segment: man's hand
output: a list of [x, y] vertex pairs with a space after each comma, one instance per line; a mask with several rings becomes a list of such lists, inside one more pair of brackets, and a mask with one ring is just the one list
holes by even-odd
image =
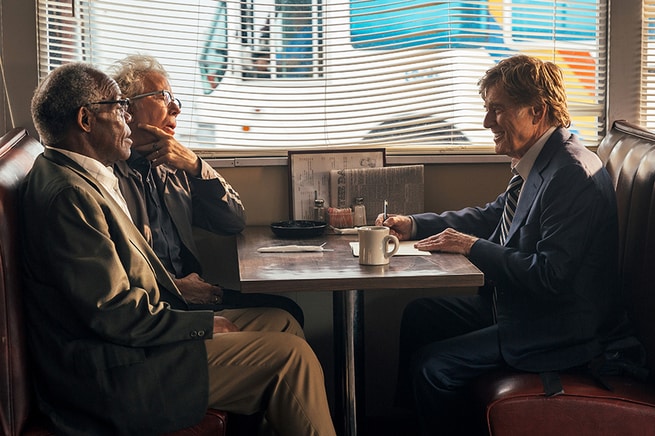
[[198, 156], [191, 150], [178, 142], [174, 136], [159, 128], [151, 125], [143, 124], [138, 124], [137, 128], [152, 135], [153, 141], [141, 144], [133, 144], [132, 148], [149, 160], [156, 166], [166, 164], [174, 168], [184, 170], [190, 175], [196, 177], [200, 175], [201, 169], [201, 162]]
[[185, 277], [180, 279], [173, 279], [178, 288], [187, 302], [195, 304], [218, 304], [222, 302], [223, 291], [220, 287], [206, 282], [196, 273], [192, 273]]
[[220, 316], [214, 316], [213, 323], [213, 334], [222, 333], [236, 332], [240, 331], [238, 327], [230, 321], [224, 317]]
[[375, 225], [380, 226], [385, 226], [390, 228], [390, 234], [397, 236], [399, 240], [407, 240], [411, 239], [412, 225], [412, 221], [410, 217], [401, 215], [389, 215], [385, 221], [382, 213], [376, 218]]
[[449, 227], [442, 232], [419, 241], [414, 245], [417, 249], [425, 251], [436, 251], [463, 254], [468, 256], [473, 245], [479, 238], [459, 232]]

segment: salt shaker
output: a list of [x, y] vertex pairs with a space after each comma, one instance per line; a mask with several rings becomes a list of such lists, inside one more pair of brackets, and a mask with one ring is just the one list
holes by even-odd
[[325, 210], [324, 201], [323, 199], [315, 199], [314, 202], [314, 206], [313, 210], [314, 214], [314, 221], [322, 222], [326, 222]]
[[354, 209], [353, 226], [357, 227], [366, 225], [366, 213], [365, 209], [364, 200], [362, 197], [357, 197], [355, 200], [355, 204], [353, 208]]

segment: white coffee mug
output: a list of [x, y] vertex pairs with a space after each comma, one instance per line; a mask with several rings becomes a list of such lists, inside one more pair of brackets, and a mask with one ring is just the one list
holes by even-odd
[[358, 228], [359, 246], [359, 263], [363, 265], [384, 265], [389, 264], [389, 258], [395, 254], [399, 248], [399, 241], [397, 237], [389, 234], [389, 228], [382, 226], [366, 226]]

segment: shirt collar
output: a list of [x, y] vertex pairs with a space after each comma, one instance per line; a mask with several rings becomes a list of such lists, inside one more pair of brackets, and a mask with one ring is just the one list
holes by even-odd
[[151, 170], [151, 165], [149, 161], [142, 155], [133, 149], [126, 163], [132, 168], [140, 173], [144, 178], [148, 175]]
[[519, 160], [512, 160], [512, 172], [521, 176], [525, 180], [526, 180], [537, 158], [541, 152], [545, 144], [552, 134], [557, 128], [553, 126], [548, 129], [528, 150]]
[[66, 156], [78, 164], [92, 176], [110, 195], [114, 199], [127, 215], [131, 219], [125, 200], [119, 188], [119, 181], [113, 171], [113, 167], [104, 165], [96, 159], [69, 150], [47, 146], [46, 147], [54, 150]]
[[93, 176], [106, 187], [107, 187], [100, 178], [116, 179], [111, 168], [104, 165], [99, 161], [95, 159], [85, 155], [65, 149], [48, 146], [45, 147], [55, 150], [73, 160]]

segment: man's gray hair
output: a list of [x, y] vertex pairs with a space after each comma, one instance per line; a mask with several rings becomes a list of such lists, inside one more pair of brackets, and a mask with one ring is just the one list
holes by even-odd
[[87, 63], [69, 63], [55, 69], [38, 85], [31, 101], [31, 109], [32, 119], [41, 141], [46, 145], [56, 145], [60, 143], [70, 129], [77, 121], [77, 115], [79, 108], [91, 102], [98, 101], [103, 98], [101, 87], [104, 79], [109, 80], [107, 75]]
[[148, 55], [134, 54], [136, 55], [130, 55], [114, 63], [110, 68], [110, 74], [118, 84], [124, 97], [132, 97], [143, 93], [144, 88], [143, 81], [144, 77], [152, 72], [156, 72], [168, 78], [168, 74], [164, 68], [155, 57]]

